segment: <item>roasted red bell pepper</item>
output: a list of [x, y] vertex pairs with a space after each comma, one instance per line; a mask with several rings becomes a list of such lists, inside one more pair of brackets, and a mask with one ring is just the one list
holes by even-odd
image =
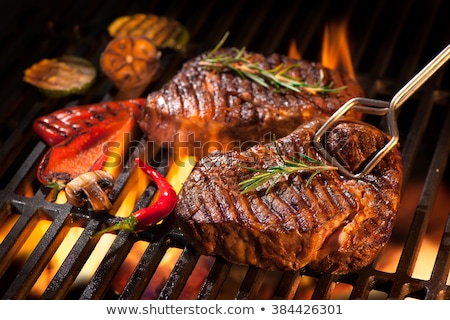
[[94, 170], [99, 169], [107, 157], [112, 148], [123, 148], [125, 144], [125, 134], [131, 132], [136, 120], [133, 114], [128, 109], [122, 108], [117, 110], [114, 118], [102, 122], [51, 147], [43, 157], [39, 165], [37, 172], [37, 176], [40, 182], [48, 186], [58, 190], [64, 188], [65, 184], [81, 174]]
[[[36, 119], [33, 124], [33, 129], [48, 145], [53, 146], [69, 138], [83, 133], [84, 131], [89, 130], [98, 125], [102, 126], [108, 130], [110, 123], [115, 121], [119, 116], [120, 110], [125, 109], [132, 113], [135, 119], [139, 116], [140, 110], [145, 105], [145, 98], [140, 98], [123, 101], [111, 101], [88, 105], [68, 107], [58, 110], [48, 115]], [[103, 129], [99, 128], [93, 131], [99, 132]]]

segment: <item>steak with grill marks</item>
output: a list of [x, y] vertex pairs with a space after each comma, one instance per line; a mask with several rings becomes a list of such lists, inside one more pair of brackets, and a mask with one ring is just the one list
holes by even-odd
[[[343, 274], [370, 264], [387, 242], [391, 234], [399, 204], [402, 173], [401, 155], [397, 148], [392, 151], [368, 174], [357, 180], [345, 178], [334, 170], [323, 171], [307, 182], [312, 172], [299, 172], [284, 176], [267, 191], [270, 181], [252, 191], [241, 195], [238, 184], [256, 173], [247, 167], [262, 169], [282, 164], [281, 155], [299, 158], [301, 153], [325, 163], [327, 162], [311, 145], [311, 138], [326, 119], [320, 117], [305, 123], [287, 136], [277, 140], [278, 152], [274, 143], [258, 144], [245, 151], [214, 152], [199, 161], [181, 190], [176, 209], [176, 218], [187, 239], [203, 254], [220, 256], [233, 263], [250, 265], [269, 270], [297, 270], [308, 264], [317, 272]], [[377, 128], [356, 120], [347, 119], [334, 127], [324, 136], [326, 149], [353, 171], [363, 166], [369, 157], [388, 141], [388, 136]]]
[[[141, 115], [140, 126], [148, 139], [157, 143], [170, 144], [175, 151], [200, 157], [207, 155], [213, 149], [225, 151], [235, 148], [242, 150], [258, 142], [268, 141], [274, 133], [278, 137], [288, 135], [300, 124], [320, 115], [329, 115], [350, 99], [357, 96], [363, 96], [363, 92], [356, 82], [352, 80], [346, 75], [330, 69], [324, 68], [321, 64], [296, 60], [280, 54], [273, 54], [267, 57], [260, 54], [247, 52], [248, 59], [264, 69], [272, 69], [280, 65], [288, 66], [298, 64], [287, 73], [292, 77], [301, 79], [309, 84], [332, 85], [333, 88], [346, 87], [336, 92], [312, 92], [306, 88], [300, 88], [299, 92], [277, 89], [272, 86], [266, 87], [230, 71], [220, 72], [198, 64], [207, 57], [207, 52], [186, 62], [178, 73], [160, 89], [148, 95], [146, 105]], [[232, 49], [223, 48], [217, 54], [236, 54]]]

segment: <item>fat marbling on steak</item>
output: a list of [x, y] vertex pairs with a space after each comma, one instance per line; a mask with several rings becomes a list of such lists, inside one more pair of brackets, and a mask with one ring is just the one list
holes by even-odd
[[[201, 157], [206, 155], [213, 149], [226, 151], [235, 148], [242, 150], [261, 141], [268, 141], [273, 134], [279, 137], [289, 134], [300, 124], [320, 115], [329, 115], [353, 97], [363, 96], [363, 92], [357, 83], [344, 74], [325, 68], [321, 64], [307, 61], [299, 61], [280, 54], [273, 54], [266, 57], [257, 53], [247, 52], [243, 54], [252, 62], [266, 70], [272, 69], [281, 65], [286, 67], [296, 65], [286, 74], [309, 84], [315, 84], [319, 82], [321, 86], [330, 86], [334, 88], [346, 87], [335, 92], [314, 92], [302, 87], [299, 92], [278, 89], [270, 85], [265, 87], [230, 70], [214, 70], [199, 64], [208, 56], [207, 52], [186, 62], [178, 73], [158, 90], [149, 94], [139, 122], [141, 128], [149, 140], [157, 143], [170, 144], [174, 151]], [[225, 48], [218, 51], [214, 56], [236, 54], [233, 49]]]
[[[298, 270], [307, 264], [317, 272], [343, 274], [370, 264], [387, 242], [391, 234], [399, 204], [402, 175], [401, 155], [397, 148], [392, 151], [368, 174], [357, 180], [345, 178], [334, 170], [323, 171], [306, 183], [312, 172], [301, 172], [282, 177], [267, 193], [269, 182], [248, 193], [241, 194], [238, 184], [256, 173], [247, 167], [263, 169], [283, 163], [280, 155], [295, 157], [305, 154], [322, 162], [327, 162], [311, 145], [312, 136], [324, 122], [324, 118], [316, 118], [300, 126], [292, 133], [277, 140], [278, 152], [274, 143], [258, 144], [245, 151], [214, 152], [199, 161], [180, 192], [176, 210], [176, 218], [187, 239], [203, 254], [220, 256], [230, 262], [254, 266], [268, 270]], [[386, 134], [374, 127], [356, 120], [348, 119], [333, 128], [325, 137], [325, 147], [352, 171], [357, 170], [371, 155], [382, 147], [388, 139]]]

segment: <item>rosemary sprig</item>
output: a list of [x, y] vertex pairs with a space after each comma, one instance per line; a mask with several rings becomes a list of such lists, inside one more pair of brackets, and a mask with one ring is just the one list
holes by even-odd
[[288, 74], [289, 71], [300, 66], [300, 63], [294, 64], [288, 66], [281, 64], [272, 69], [265, 69], [256, 63], [251, 61], [251, 55], [245, 53], [245, 47], [239, 49], [233, 48], [234, 55], [222, 54], [216, 54], [224, 43], [229, 33], [227, 32], [221, 40], [205, 59], [199, 62], [200, 65], [221, 71], [228, 69], [234, 71], [242, 77], [247, 78], [265, 87], [273, 86], [278, 89], [291, 90], [296, 92], [300, 92], [300, 88], [303, 88], [314, 93], [319, 92], [326, 92], [335, 93], [347, 87], [343, 86], [337, 88], [333, 88], [334, 84], [333, 82], [327, 85], [322, 84], [324, 77], [323, 68], [320, 72], [318, 81], [312, 84], [307, 83], [302, 79], [297, 77], [293, 77]]
[[271, 166], [266, 169], [260, 169], [242, 166], [242, 168], [256, 172], [256, 174], [249, 178], [239, 183], [238, 185], [242, 195], [261, 186], [270, 181], [269, 187], [266, 190], [266, 195], [270, 190], [279, 180], [284, 175], [288, 176], [297, 172], [307, 171], [312, 172], [306, 182], [307, 187], [311, 183], [312, 179], [318, 174], [323, 171], [330, 170], [338, 170], [338, 167], [327, 165], [319, 161], [304, 154], [299, 154], [299, 157], [288, 157], [282, 155], [275, 140], [274, 144], [278, 155], [282, 161], [283, 164]]

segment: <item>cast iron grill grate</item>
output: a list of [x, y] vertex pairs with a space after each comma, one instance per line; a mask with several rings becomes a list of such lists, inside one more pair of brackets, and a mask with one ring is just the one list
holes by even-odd
[[[255, 8], [253, 2], [189, 1], [143, 3], [136, 1], [67, 1], [63, 3], [49, 0], [11, 6], [13, 11], [2, 20], [1, 37], [4, 49], [0, 54], [1, 81], [0, 92], [1, 109], [0, 172], [0, 250], [0, 296], [4, 299], [103, 299], [176, 298], [221, 299], [331, 299], [335, 298], [374, 299], [450, 299], [449, 275], [450, 263], [450, 207], [448, 199], [438, 203], [449, 182], [447, 165], [450, 143], [450, 67], [444, 66], [399, 112], [402, 151], [404, 159], [404, 204], [410, 200], [414, 208], [411, 215], [398, 221], [391, 241], [400, 253], [394, 257], [388, 247], [376, 262], [360, 271], [342, 276], [318, 275], [306, 267], [298, 272], [267, 272], [254, 268], [233, 265], [222, 260], [200, 256], [186, 241], [179, 230], [172, 228], [170, 219], [161, 225], [139, 235], [120, 232], [111, 240], [90, 278], [80, 280], [79, 275], [95, 253], [100, 241], [91, 237], [102, 225], [114, 221], [114, 217], [104, 214], [93, 215], [65, 204], [50, 203], [47, 199], [47, 190], [41, 187], [35, 178], [36, 167], [47, 146], [32, 133], [31, 123], [38, 116], [65, 106], [87, 104], [112, 99], [116, 91], [102, 74], [93, 88], [85, 96], [53, 100], [44, 99], [32, 88], [21, 81], [23, 70], [39, 59], [71, 53], [96, 61], [108, 41], [106, 27], [117, 16], [139, 12], [151, 12], [176, 18], [186, 25], [191, 34], [192, 40], [188, 50], [181, 55], [166, 51], [163, 56], [165, 71], [159, 81], [149, 87], [148, 91], [154, 90], [170, 78], [186, 58], [214, 46], [226, 31], [230, 31], [229, 44], [238, 47], [245, 46], [253, 51], [286, 53], [291, 39], [295, 39], [301, 56], [310, 60], [319, 60], [324, 25], [331, 20], [348, 18], [350, 48], [358, 80], [369, 97], [386, 100], [450, 41], [450, 28], [446, 15], [450, 8], [444, 1], [399, 1], [395, 3], [379, 2], [371, 4], [348, 1], [344, 3], [299, 1], [284, 2], [264, 1]], [[422, 244], [426, 242], [436, 220], [438, 240], [429, 277], [412, 275], [421, 259]], [[52, 268], [51, 259], [64, 243], [72, 228], [81, 230], [64, 258], [37, 295], [35, 290], [45, 271]], [[138, 140], [118, 178], [111, 198], [119, 200], [134, 169], [129, 160], [143, 152], [144, 140]], [[46, 229], [23, 259], [20, 252], [42, 221], [48, 222]], [[126, 262], [137, 243], [144, 247], [133, 267], [120, 279]], [[177, 253], [175, 261], [164, 276], [158, 271], [169, 252], [175, 249]], [[137, 201], [136, 207], [145, 207], [151, 200], [155, 191], [151, 184]], [[161, 172], [167, 172], [168, 158], [163, 151], [156, 165]], [[419, 195], [411, 200], [405, 196], [419, 182]], [[394, 260], [393, 270], [385, 271], [379, 266], [386, 260]], [[148, 293], [150, 285], [157, 276], [161, 277], [152, 296]], [[199, 275], [201, 280], [192, 286], [193, 275]], [[121, 282], [120, 291], [115, 290], [112, 283]], [[368, 119], [380, 126], [379, 119]]]

